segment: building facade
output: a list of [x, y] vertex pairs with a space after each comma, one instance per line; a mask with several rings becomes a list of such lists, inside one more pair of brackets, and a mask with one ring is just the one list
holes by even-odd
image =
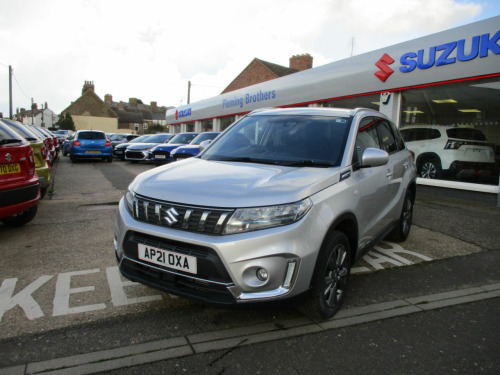
[[[434, 139], [422, 140], [419, 145], [432, 151], [440, 159], [436, 166], [439, 173], [432, 178], [419, 178], [419, 183], [439, 186], [498, 193], [498, 162], [500, 158], [500, 63], [500, 20], [499, 16], [370, 52], [225, 93], [213, 98], [172, 109], [167, 112], [167, 122], [170, 127], [191, 128], [198, 130], [223, 130], [224, 126], [252, 110], [264, 107], [312, 106], [349, 108], [364, 107], [379, 110], [390, 118], [401, 128], [435, 128], [440, 130], [445, 143], [436, 145]], [[479, 168], [480, 153], [484, 153], [489, 167], [483, 170]], [[460, 164], [462, 168], [458, 173], [443, 173]], [[418, 143], [411, 138], [407, 140], [407, 147], [411, 149]], [[456, 150], [452, 164], [448, 164], [450, 150]], [[476, 134], [471, 139], [466, 133]], [[460, 152], [466, 156], [455, 156]], [[474, 129], [469, 132], [462, 129]]]

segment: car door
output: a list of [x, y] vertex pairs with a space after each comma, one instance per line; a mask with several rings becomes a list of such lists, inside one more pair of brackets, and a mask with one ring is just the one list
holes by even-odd
[[392, 168], [389, 164], [376, 167], [367, 167], [362, 165], [362, 156], [365, 149], [370, 148], [382, 149], [379, 139], [377, 125], [380, 119], [373, 117], [367, 117], [361, 120], [355, 144], [355, 149], [353, 155], [353, 178], [357, 189], [356, 193], [359, 199], [356, 209], [356, 215], [358, 219], [359, 237], [359, 248], [365, 247], [369, 243], [376, 238], [378, 233], [382, 231], [386, 222], [387, 210], [387, 203], [391, 198], [391, 193], [389, 185], [389, 177], [392, 176]]
[[380, 119], [377, 125], [377, 129], [381, 148], [389, 154], [389, 161], [386, 167], [387, 186], [386, 205], [384, 208], [384, 217], [383, 222], [385, 227], [389, 225], [398, 218], [401, 211], [403, 200], [405, 193], [402, 189], [406, 186], [402, 183], [408, 171], [410, 161], [408, 153], [404, 151], [404, 144], [394, 124], [384, 119]]

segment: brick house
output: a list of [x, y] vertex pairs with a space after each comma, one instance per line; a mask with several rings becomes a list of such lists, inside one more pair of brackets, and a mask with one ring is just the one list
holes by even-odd
[[94, 91], [95, 87], [93, 81], [86, 81], [82, 89], [82, 95], [62, 112], [63, 114], [67, 112], [71, 115], [75, 125], [75, 130], [101, 130], [107, 133], [112, 133], [117, 132], [118, 126], [118, 116]]
[[106, 94], [103, 101], [95, 92], [95, 86], [93, 81], [85, 81], [82, 91], [82, 96], [65, 109], [63, 113], [70, 113], [74, 121], [76, 130], [87, 129], [101, 130], [110, 133], [125, 133], [134, 132], [142, 134], [149, 125], [166, 125], [166, 112], [168, 108], [158, 106], [157, 102], [153, 102], [149, 105], [144, 104], [140, 99], [130, 97], [129, 102], [113, 102], [111, 94]]
[[144, 133], [145, 129], [150, 125], [160, 125], [164, 126], [166, 123], [166, 112], [168, 108], [163, 106], [158, 106], [156, 102], [151, 102], [150, 105], [145, 104], [139, 99], [130, 97], [128, 102], [118, 101], [120, 102], [114, 102], [111, 94], [106, 94], [104, 101], [108, 107], [112, 109], [118, 116], [118, 129], [122, 131], [124, 130], [133, 132]]
[[303, 54], [301, 55], [294, 55], [289, 60], [289, 67], [285, 67], [277, 64], [272, 63], [256, 58], [254, 58], [246, 68], [222, 91], [222, 94], [253, 85], [298, 72], [304, 70], [312, 68], [313, 58], [310, 54]]

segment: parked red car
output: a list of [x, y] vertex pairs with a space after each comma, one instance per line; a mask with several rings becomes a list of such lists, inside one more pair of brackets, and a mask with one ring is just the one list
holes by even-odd
[[20, 226], [25, 224], [32, 220], [35, 216], [37, 211], [37, 204], [40, 199], [40, 190], [39, 179], [36, 173], [33, 151], [29, 142], [5, 125], [0, 123], [0, 221], [7, 225], [14, 226]]

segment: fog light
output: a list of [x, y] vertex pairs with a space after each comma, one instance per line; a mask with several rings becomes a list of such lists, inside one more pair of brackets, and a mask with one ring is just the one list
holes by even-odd
[[261, 268], [257, 270], [256, 274], [257, 278], [261, 281], [265, 281], [267, 280], [269, 276], [267, 270], [263, 268]]

